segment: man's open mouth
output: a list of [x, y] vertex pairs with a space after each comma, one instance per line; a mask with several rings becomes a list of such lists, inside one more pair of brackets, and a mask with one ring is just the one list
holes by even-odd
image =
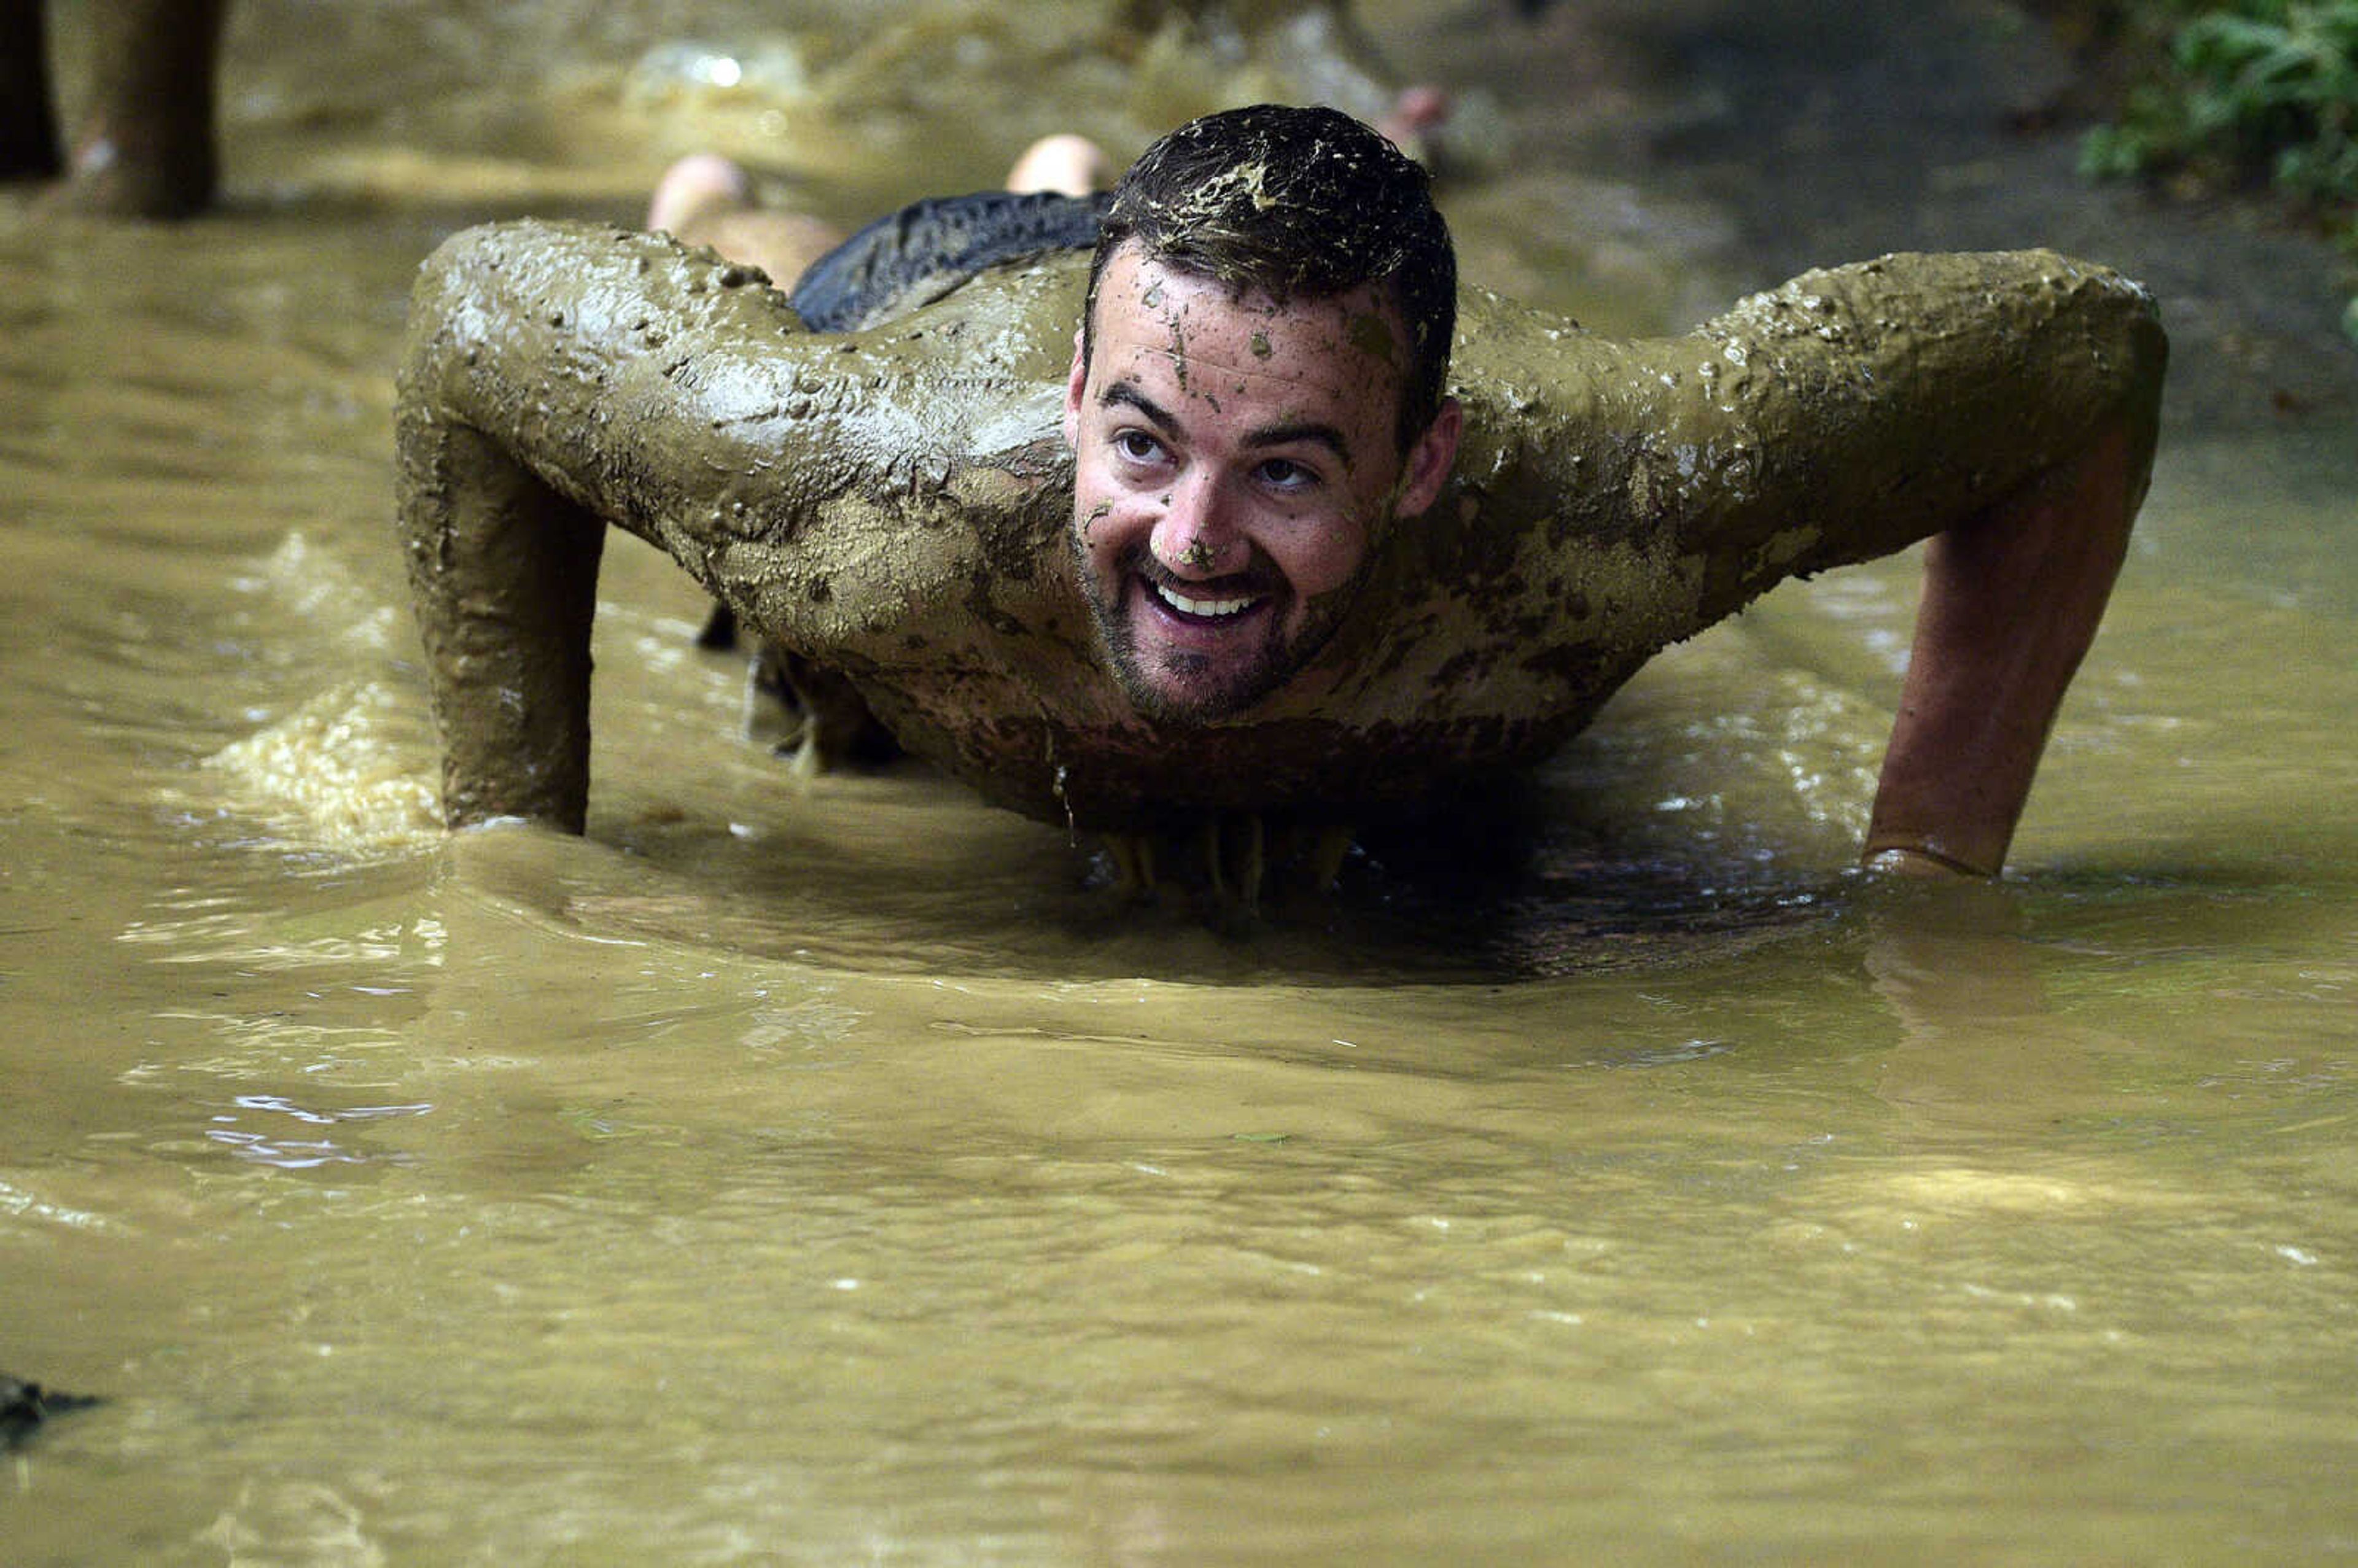
[[1187, 619], [1206, 622], [1217, 622], [1236, 617], [1265, 602], [1266, 595], [1232, 589], [1200, 589], [1192, 593], [1168, 583], [1149, 579], [1145, 585], [1163, 607]]

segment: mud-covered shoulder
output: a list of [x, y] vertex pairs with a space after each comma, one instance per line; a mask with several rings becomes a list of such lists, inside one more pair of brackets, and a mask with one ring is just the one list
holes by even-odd
[[2140, 465], [2150, 461], [2168, 347], [2151, 295], [2113, 269], [2041, 250], [1997, 253], [1899, 254], [1803, 274], [1779, 287], [1748, 297], [1683, 340], [1690, 395], [1682, 413], [1698, 448], [1743, 450], [1710, 504], [1677, 520], [1682, 551], [1704, 565], [1704, 611], [1723, 615], [1780, 579], [1888, 554], [1974, 515], [2082, 451], [2101, 427], [2125, 421], [2134, 433]]
[[[1065, 300], [1052, 278], [977, 280], [958, 304], [856, 334], [813, 335], [762, 273], [658, 236], [577, 224], [509, 222], [471, 230], [444, 243], [420, 271], [399, 387], [406, 470], [446, 427], [477, 431], [552, 489], [596, 516], [657, 544], [764, 637], [815, 651], [894, 636], [1037, 530], [1043, 503], [1067, 472], [1055, 435], [1060, 365], [1050, 350]], [[431, 476], [412, 472], [412, 494], [431, 497]]]
[[1466, 431], [1452, 487], [1426, 517], [1402, 524], [1382, 553], [1381, 618], [1369, 618], [1337, 652], [1336, 701], [1392, 717], [1413, 692], [1424, 708], [1584, 717], [1650, 654], [1723, 618], [1782, 579], [1887, 554], [1975, 514], [2082, 450], [2106, 421], [2125, 420], [2148, 461], [2167, 349], [2149, 295], [2112, 270], [2038, 251], [1991, 254], [1899, 255], [1806, 274], [1678, 337], [1619, 341], [1471, 289], [1466, 296], [1452, 391], [1465, 406]]

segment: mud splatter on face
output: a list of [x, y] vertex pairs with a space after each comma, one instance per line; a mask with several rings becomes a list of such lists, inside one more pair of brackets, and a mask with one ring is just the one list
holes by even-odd
[[1398, 338], [1390, 322], [1380, 313], [1362, 311], [1353, 314], [1347, 328], [1349, 341], [1354, 349], [1388, 366], [1399, 368]]

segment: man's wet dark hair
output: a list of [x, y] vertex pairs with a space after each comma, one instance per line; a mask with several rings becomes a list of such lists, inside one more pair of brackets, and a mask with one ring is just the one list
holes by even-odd
[[1378, 132], [1337, 110], [1263, 104], [1207, 114], [1167, 134], [1146, 150], [1119, 180], [1103, 220], [1090, 276], [1083, 337], [1087, 353], [1099, 281], [1112, 254], [1124, 243], [1136, 243], [1145, 258], [1279, 301], [1327, 298], [1371, 283], [1391, 295], [1412, 340], [1399, 416], [1399, 442], [1404, 452], [1441, 411], [1455, 325], [1457, 270], [1447, 226], [1432, 200], [1429, 175]]

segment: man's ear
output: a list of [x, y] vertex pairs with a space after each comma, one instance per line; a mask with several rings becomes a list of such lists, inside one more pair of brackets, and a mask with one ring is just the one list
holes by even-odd
[[1415, 517], [1433, 506], [1451, 473], [1462, 430], [1463, 412], [1458, 401], [1445, 398], [1434, 419], [1412, 444], [1403, 465], [1401, 487], [1395, 514]]
[[1073, 357], [1068, 374], [1063, 418], [1063, 432], [1067, 447], [1076, 450], [1080, 411], [1087, 381], [1087, 370], [1085, 329], [1076, 329]]

